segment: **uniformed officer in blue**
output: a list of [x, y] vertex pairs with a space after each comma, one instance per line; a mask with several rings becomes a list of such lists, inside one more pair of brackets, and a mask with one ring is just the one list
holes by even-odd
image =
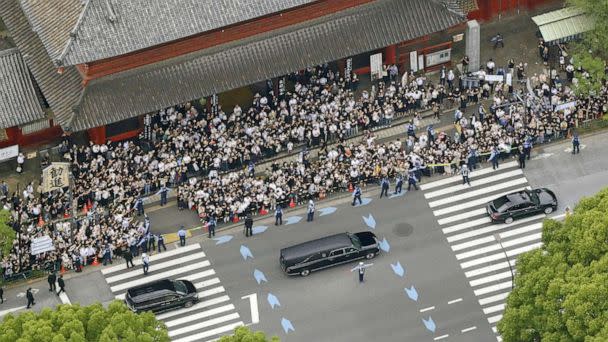
[[409, 172], [408, 177], [408, 190], [409, 192], [412, 186], [416, 189], [414, 190], [419, 190], [418, 186], [417, 185], [417, 180], [414, 173], [413, 172]]
[[314, 220], [315, 205], [312, 199], [308, 201], [310, 202], [309, 203], [307, 209], [307, 222], [310, 222]]
[[144, 214], [144, 212], [143, 199], [140, 197], [138, 197], [134, 204], [133, 209], [136, 209], [137, 211], [137, 215], [140, 216]]
[[283, 209], [281, 204], [277, 204], [275, 211], [275, 226], [278, 225], [282, 225], [282, 223]]
[[394, 194], [400, 194], [402, 190], [403, 181], [403, 177], [400, 175], [399, 174], [396, 178], [396, 185], [395, 189]]
[[410, 136], [414, 138], [414, 139], [416, 138], [415, 133], [415, 128], [413, 121], [408, 123], [406, 128], [407, 132], [407, 136]]
[[358, 184], [357, 186], [356, 184], [353, 194], [353, 199], [352, 206], [354, 206], [357, 200], [360, 203], [358, 204], [362, 204], [361, 193], [361, 189]]
[[572, 139], [572, 154], [575, 154], [580, 153], [580, 141], [578, 133], [575, 132]]
[[164, 184], [157, 193], [160, 194], [160, 206], [163, 206], [167, 204], [167, 199], [168, 189]]
[[208, 220], [208, 238], [210, 238], [213, 236], [215, 236], [215, 230], [217, 222], [214, 216], [212, 215], [211, 215]]
[[180, 229], [177, 234], [180, 240], [180, 246], [185, 246], [186, 242], [186, 229], [185, 231], [183, 224], [180, 228]]
[[383, 195], [388, 197], [388, 192], [390, 185], [389, 181], [387, 177], [383, 177], [381, 181], [381, 191], [380, 198], [384, 197], [383, 196]]
[[530, 160], [530, 157], [532, 145], [530, 138], [527, 138], [523, 145], [524, 154], [527, 160]]
[[465, 164], [464, 163], [461, 167], [461, 168], [460, 172], [463, 178], [463, 185], [467, 183], [470, 187], [471, 186], [469, 178], [470, 171], [467, 165]]
[[499, 154], [500, 154], [496, 146], [494, 148], [493, 146], [489, 159], [487, 160], [491, 161], [492, 165], [492, 166], [494, 170], [499, 168], [499, 162], [498, 164]]

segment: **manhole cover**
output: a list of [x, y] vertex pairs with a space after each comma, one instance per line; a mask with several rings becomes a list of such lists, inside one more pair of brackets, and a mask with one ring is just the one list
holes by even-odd
[[411, 235], [413, 232], [413, 226], [407, 223], [400, 223], [395, 225], [395, 227], [393, 231], [397, 236], [404, 237]]

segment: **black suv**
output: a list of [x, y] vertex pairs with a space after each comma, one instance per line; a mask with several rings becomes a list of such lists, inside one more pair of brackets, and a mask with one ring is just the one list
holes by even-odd
[[181, 307], [190, 307], [196, 303], [199, 299], [196, 289], [192, 282], [185, 280], [176, 280], [164, 279], [131, 288], [126, 292], [125, 301], [126, 305], [134, 312], [150, 311], [155, 312], [165, 311]]

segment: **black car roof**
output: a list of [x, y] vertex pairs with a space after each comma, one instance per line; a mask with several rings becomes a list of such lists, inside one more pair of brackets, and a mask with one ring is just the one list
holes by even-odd
[[164, 279], [138, 286], [128, 289], [127, 293], [132, 300], [136, 300], [135, 298], [142, 296], [149, 297], [151, 293], [160, 293], [173, 292], [175, 291], [175, 287], [172, 280], [168, 279]]
[[527, 192], [526, 190], [506, 195], [507, 198], [509, 202], [513, 203], [513, 205], [531, 201]]
[[281, 250], [281, 255], [285, 260], [289, 260], [306, 257], [311, 254], [340, 248], [353, 245], [348, 233], [340, 233], [313, 240], [285, 248]]

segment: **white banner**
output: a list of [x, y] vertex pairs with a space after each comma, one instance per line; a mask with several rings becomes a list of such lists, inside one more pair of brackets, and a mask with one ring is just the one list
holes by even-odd
[[56, 163], [52, 163], [52, 164], [43, 170], [43, 192], [48, 192], [69, 186], [69, 181], [70, 163]]
[[576, 101], [572, 101], [572, 102], [565, 103], [558, 105], [555, 107], [555, 111], [559, 111], [574, 107], [576, 107]]
[[370, 55], [370, 59], [371, 78], [373, 82], [373, 80], [382, 79], [383, 73], [383, 64], [382, 53], [376, 53], [378, 54]]
[[502, 75], [486, 75], [485, 77], [485, 81], [490, 82], [503, 82], [504, 78], [504, 76]]
[[31, 242], [31, 254], [34, 255], [42, 254], [42, 253], [55, 250], [52, 239], [47, 235], [41, 237], [33, 239]]
[[2, 161], [17, 157], [19, 153], [19, 145], [14, 145], [4, 148], [0, 149], [0, 161]]
[[418, 58], [417, 51], [411, 51], [410, 54], [410, 67], [413, 72], [417, 72], [418, 70]]

